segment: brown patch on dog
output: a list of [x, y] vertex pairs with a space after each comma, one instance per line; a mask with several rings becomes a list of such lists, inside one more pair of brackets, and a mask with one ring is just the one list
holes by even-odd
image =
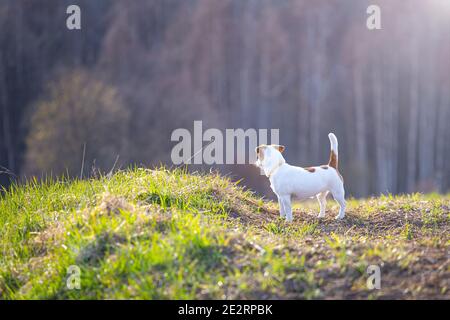
[[320, 168], [327, 170], [329, 168], [328, 165], [321, 165]]
[[315, 172], [315, 168], [311, 167], [307, 167], [309, 168], [303, 168], [306, 170], [311, 173]]
[[285, 150], [285, 146], [281, 145], [270, 145], [279, 151], [281, 153]]
[[342, 182], [344, 182], [343, 178], [338, 169], [338, 159], [336, 155], [333, 150], [331, 150], [330, 155], [329, 166], [335, 169], [339, 176]]
[[332, 149], [330, 155], [329, 164], [327, 164], [331, 167], [336, 168], [334, 169], [338, 170], [338, 160], [336, 155]]
[[257, 154], [257, 158], [261, 160], [261, 162], [264, 158], [264, 154], [263, 149], [268, 146], [265, 145], [261, 145], [257, 147], [256, 148], [255, 150]]

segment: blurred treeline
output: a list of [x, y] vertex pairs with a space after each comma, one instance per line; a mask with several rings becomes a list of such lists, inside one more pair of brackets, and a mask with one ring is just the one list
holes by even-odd
[[[171, 132], [176, 128], [192, 129], [194, 120], [203, 120], [203, 128], [280, 128], [280, 142], [286, 146], [286, 158], [289, 163], [305, 166], [326, 163], [329, 151], [328, 132], [335, 131], [340, 143], [340, 168], [345, 178], [348, 195], [361, 196], [381, 192], [448, 191], [450, 180], [450, 5], [444, 0], [387, 0], [383, 1], [339, 0], [89, 0], [1, 0], [0, 5], [0, 169], [0, 184], [7, 185], [11, 179], [33, 175], [68, 173], [73, 176], [89, 175], [93, 167], [104, 171], [134, 163], [139, 165], [170, 164]], [[246, 178], [244, 183], [264, 194], [269, 184], [253, 166], [217, 168]], [[366, 7], [375, 3], [382, 8], [382, 30], [369, 31], [366, 27]], [[82, 31], [71, 31], [66, 28], [66, 7], [77, 3], [81, 8]]]

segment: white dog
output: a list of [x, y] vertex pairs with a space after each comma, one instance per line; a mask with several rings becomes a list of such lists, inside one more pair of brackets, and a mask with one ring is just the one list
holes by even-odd
[[286, 221], [292, 221], [291, 196], [297, 196], [300, 200], [316, 196], [319, 202], [320, 208], [319, 218], [325, 217], [326, 202], [326, 198], [329, 191], [340, 206], [340, 210], [335, 219], [342, 219], [345, 215], [345, 205], [346, 207], [343, 179], [338, 170], [338, 142], [336, 137], [332, 132], [328, 135], [331, 145], [331, 152], [328, 165], [306, 168], [298, 167], [287, 164], [281, 153], [284, 151], [285, 147], [280, 145], [261, 145], [256, 148], [257, 158], [256, 165], [262, 169], [270, 181], [272, 189], [278, 198], [281, 217], [286, 217]]

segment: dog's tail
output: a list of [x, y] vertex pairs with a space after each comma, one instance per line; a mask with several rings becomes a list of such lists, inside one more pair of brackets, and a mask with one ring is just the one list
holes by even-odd
[[331, 147], [330, 157], [328, 165], [338, 170], [338, 141], [336, 137], [333, 133], [329, 133], [329, 135], [328, 136], [330, 141]]

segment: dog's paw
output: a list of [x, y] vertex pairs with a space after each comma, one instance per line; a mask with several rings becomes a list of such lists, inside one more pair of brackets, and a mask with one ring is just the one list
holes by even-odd
[[341, 220], [346, 216], [342, 215], [338, 215], [334, 218], [337, 220]]

